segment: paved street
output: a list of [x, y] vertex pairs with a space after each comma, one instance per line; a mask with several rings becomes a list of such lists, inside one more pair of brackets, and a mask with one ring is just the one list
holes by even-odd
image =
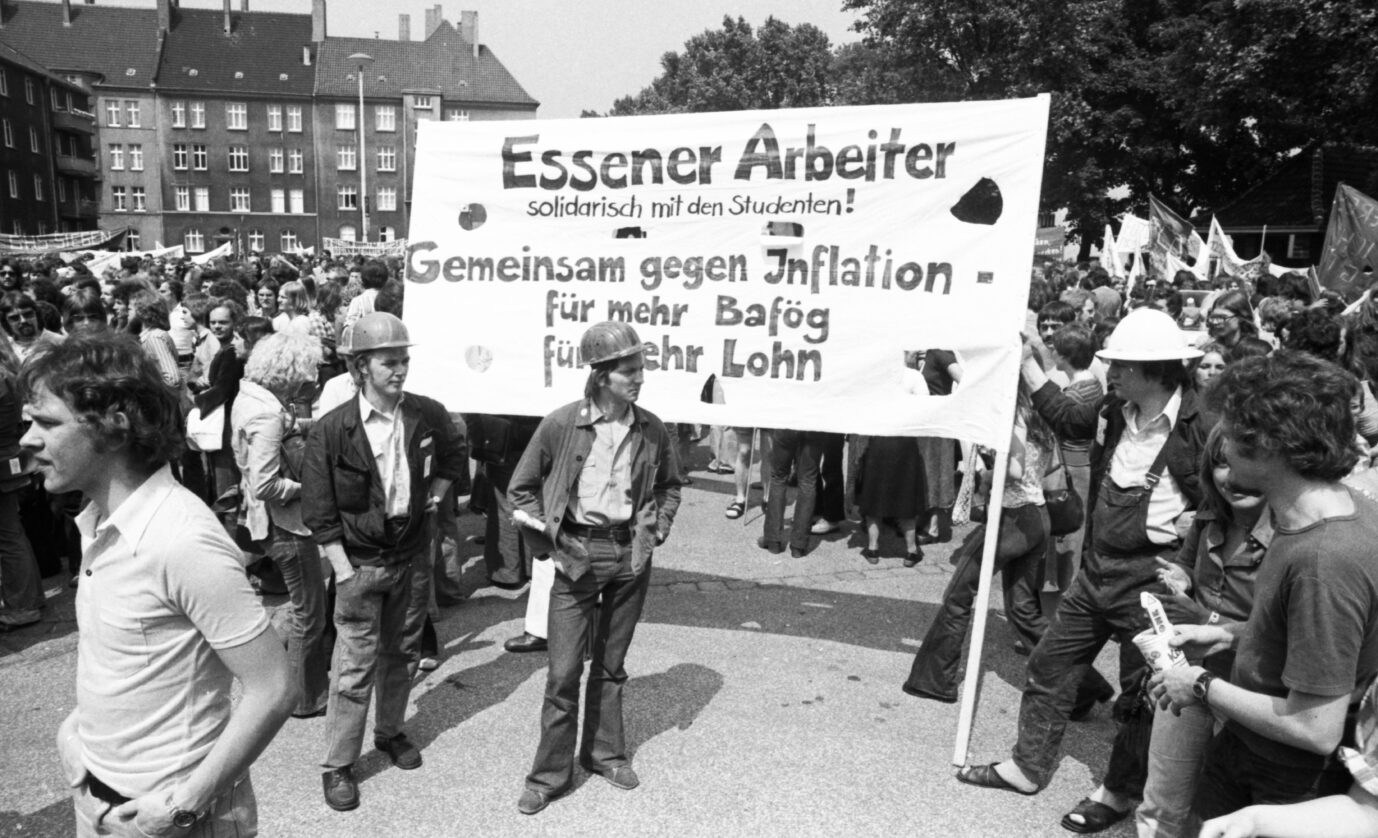
[[[820, 835], [1065, 836], [1058, 819], [1086, 792], [1105, 763], [1111, 732], [1108, 704], [1068, 732], [1063, 763], [1050, 788], [1032, 799], [957, 784], [950, 761], [958, 708], [910, 698], [898, 689], [948, 578], [951, 545], [930, 547], [923, 565], [904, 570], [899, 540], [889, 534], [878, 567], [861, 560], [854, 524], [802, 559], [772, 555], [754, 546], [761, 527], [758, 489], [746, 518], [728, 522], [721, 513], [731, 498], [731, 476], [694, 471], [672, 538], [657, 554], [651, 592], [628, 661], [627, 734], [642, 786], [626, 793], [580, 773], [573, 791], [533, 818], [518, 814], [515, 806], [536, 742], [546, 656], [506, 654], [501, 641], [520, 631], [525, 595], [478, 587], [464, 605], [447, 609], [438, 627], [444, 647], [442, 666], [417, 682], [407, 728], [427, 762], [415, 773], [395, 770], [375, 751], [360, 761], [362, 807], [353, 813], [334, 813], [322, 802], [318, 767], [325, 720], [290, 720], [253, 770], [264, 836], [619, 835]], [[54, 730], [73, 704], [76, 654], [71, 591], [53, 577], [45, 623], [0, 637], [0, 836], [66, 836], [73, 822], [53, 747]], [[993, 618], [971, 755], [981, 763], [1004, 757], [1011, 743], [1025, 658], [1013, 654], [1008, 628]], [[481, 556], [466, 563], [464, 580], [475, 589], [483, 580]], [[467, 534], [479, 532], [480, 520], [468, 513], [460, 520]], [[1100, 669], [1114, 678], [1113, 659], [1104, 653]], [[1129, 836], [1133, 830], [1123, 823], [1106, 835]]]

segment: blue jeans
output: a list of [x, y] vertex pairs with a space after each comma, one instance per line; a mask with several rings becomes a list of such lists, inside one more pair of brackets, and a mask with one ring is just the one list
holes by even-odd
[[291, 618], [286, 639], [291, 677], [299, 692], [299, 698], [293, 715], [313, 715], [326, 707], [329, 693], [329, 650], [325, 641], [327, 614], [324, 575], [318, 547], [309, 536], [298, 536], [275, 525], [272, 529], [271, 542], [267, 552], [277, 566], [288, 589], [291, 605]]
[[623, 688], [628, 677], [623, 663], [644, 603], [650, 576], [650, 564], [638, 575], [631, 571], [631, 545], [618, 545], [606, 539], [582, 539], [591, 559], [591, 570], [576, 581], [557, 570], [550, 596], [548, 625], [549, 671], [541, 718], [542, 732], [534, 763], [526, 782], [527, 787], [553, 795], [566, 791], [572, 779], [579, 714], [579, 688], [590, 631], [594, 632], [591, 666], [585, 694], [580, 763], [601, 773], [627, 764], [622, 711]]
[[[1119, 674], [1122, 700], [1127, 706], [1136, 700], [1139, 681], [1148, 666], [1131, 639], [1150, 624], [1138, 598], [1141, 591], [1158, 588], [1153, 554], [1139, 556], [1089, 559], [1061, 601], [1048, 629], [1030, 656], [1019, 716], [1018, 739], [1011, 757], [1027, 778], [1042, 788], [1049, 782], [1059, 759], [1060, 744], [1087, 667], [1091, 667], [1102, 646], [1112, 637], [1120, 641]], [[1139, 742], [1148, 720], [1136, 717], [1123, 719], [1112, 750], [1104, 784], [1111, 791], [1137, 797], [1142, 791], [1146, 767]]]
[[38, 563], [20, 517], [19, 492], [0, 492], [0, 608], [16, 612], [34, 612], [44, 607], [45, 601]]
[[781, 429], [771, 431], [773, 439], [770, 455], [770, 491], [766, 506], [763, 537], [766, 542], [784, 545], [783, 523], [787, 494], [786, 484], [793, 466], [796, 473], [797, 491], [789, 544], [793, 549], [808, 550], [813, 514], [816, 500], [820, 458], [826, 443], [827, 434]]
[[410, 657], [404, 649], [404, 629], [411, 590], [413, 569], [411, 560], [386, 566], [356, 566], [355, 575], [337, 586], [335, 617], [337, 640], [332, 661], [332, 677], [327, 716], [327, 752], [322, 764], [328, 770], [354, 765], [361, 753], [368, 709], [376, 689], [374, 738], [387, 739], [401, 732], [411, 688], [409, 670]]
[[1197, 833], [1199, 825], [1191, 822], [1190, 812], [1199, 774], [1213, 734], [1215, 719], [1209, 709], [1199, 703], [1182, 707], [1180, 715], [1161, 709], [1154, 714], [1148, 773], [1141, 804], [1136, 811], [1135, 818], [1139, 838], [1176, 838]]

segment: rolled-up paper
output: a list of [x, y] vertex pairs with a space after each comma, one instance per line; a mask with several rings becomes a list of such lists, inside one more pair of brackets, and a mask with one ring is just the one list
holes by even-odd
[[1141, 592], [1140, 597], [1141, 606], [1145, 609], [1149, 617], [1152, 629], [1156, 633], [1170, 636], [1172, 632], [1172, 626], [1162, 605], [1156, 596], [1148, 592]]
[[1157, 633], [1152, 629], [1146, 629], [1133, 637], [1133, 641], [1155, 673], [1161, 672], [1168, 668], [1188, 666], [1188, 662], [1180, 650], [1172, 647], [1169, 643], [1170, 635]]

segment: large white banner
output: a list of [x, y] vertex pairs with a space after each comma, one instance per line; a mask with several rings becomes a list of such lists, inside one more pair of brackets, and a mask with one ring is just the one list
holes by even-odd
[[[648, 347], [641, 403], [669, 421], [900, 435], [945, 435], [1007, 447], [1035, 235], [1049, 99], [520, 122], [426, 122], [419, 127], [413, 215], [409, 235], [405, 317], [416, 343], [409, 389], [437, 397], [454, 411], [540, 415], [581, 395], [588, 370], [577, 365], [579, 338], [590, 324], [611, 318], [630, 321]], [[963, 367], [962, 384], [951, 396], [929, 397], [905, 366], [905, 352], [950, 349]], [[725, 404], [704, 404], [700, 396], [711, 374], [721, 383]]]

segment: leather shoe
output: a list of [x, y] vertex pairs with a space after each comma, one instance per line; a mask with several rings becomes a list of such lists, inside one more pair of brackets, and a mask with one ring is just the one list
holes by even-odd
[[328, 806], [338, 811], [347, 811], [355, 809], [359, 806], [358, 786], [352, 775], [352, 765], [327, 771], [322, 774], [324, 797]]
[[639, 786], [639, 778], [630, 765], [623, 765], [604, 771], [599, 771], [586, 764], [581, 764], [584, 769], [590, 773], [602, 777], [611, 785], [619, 789], [629, 791]]
[[784, 552], [785, 547], [781, 542], [775, 541], [769, 541], [763, 537], [757, 539], [757, 546], [766, 550], [773, 554], [779, 554]]
[[517, 807], [520, 813], [526, 815], [534, 815], [546, 808], [551, 800], [551, 796], [538, 790], [527, 788], [523, 792], [518, 802]]
[[418, 768], [422, 765], [422, 757], [420, 751], [409, 741], [404, 733], [400, 733], [389, 739], [375, 738], [374, 744], [377, 749], [387, 754], [395, 767], [404, 770], [412, 770]]
[[505, 651], [515, 653], [520, 653], [546, 651], [548, 647], [548, 640], [524, 632], [522, 635], [508, 639], [504, 644]]

